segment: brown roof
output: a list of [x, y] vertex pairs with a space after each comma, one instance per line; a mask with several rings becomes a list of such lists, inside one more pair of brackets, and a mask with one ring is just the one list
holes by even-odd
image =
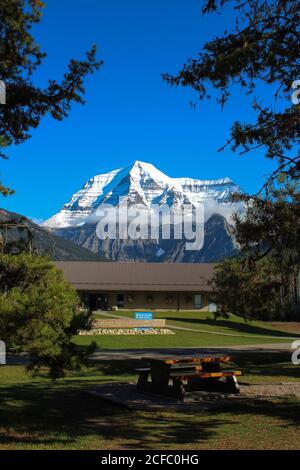
[[97, 291], [101, 290], [108, 291], [184, 291], [182, 292], [212, 291], [212, 286], [208, 283], [212, 279], [214, 268], [214, 264], [203, 263], [195, 264], [169, 263], [142, 263], [110, 262], [55, 262], [56, 266], [64, 271], [65, 278], [78, 290], [85, 291]]

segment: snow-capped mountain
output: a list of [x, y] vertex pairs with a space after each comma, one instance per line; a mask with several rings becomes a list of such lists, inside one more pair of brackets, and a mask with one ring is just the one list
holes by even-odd
[[203, 203], [208, 207], [210, 203], [214, 203], [213, 213], [223, 213], [224, 208], [228, 206], [232, 194], [240, 191], [240, 187], [226, 177], [218, 180], [201, 180], [189, 178], [171, 178], [160, 171], [151, 164], [139, 161], [135, 161], [132, 165], [103, 174], [95, 176], [85, 183], [81, 190], [75, 193], [67, 204], [55, 215], [42, 224], [46, 227], [56, 229], [76, 227], [95, 222], [97, 209], [103, 204], [118, 205], [120, 197], [125, 198], [128, 205], [137, 204], [148, 209], [152, 204], [175, 206], [180, 207], [184, 204], [191, 204], [195, 207]]
[[[216, 262], [237, 252], [229, 216], [240, 207], [231, 203], [231, 194], [241, 191], [239, 187], [228, 178], [213, 180], [204, 180], [188, 178], [171, 178], [160, 171], [150, 164], [136, 160], [132, 165], [103, 174], [97, 175], [84, 184], [83, 188], [74, 194], [69, 202], [55, 215], [42, 224], [59, 236], [108, 259], [118, 261], [153, 262]], [[196, 207], [203, 203], [205, 209], [204, 244], [202, 248], [196, 251], [187, 251], [185, 240], [180, 240], [173, 238], [166, 240], [161, 234], [155, 239], [99, 239], [97, 232], [97, 209], [104, 204], [118, 206], [120, 198], [126, 201], [128, 206], [137, 205], [142, 209], [150, 211], [153, 205], [162, 206], [166, 204], [180, 212], [184, 205], [188, 204]]]

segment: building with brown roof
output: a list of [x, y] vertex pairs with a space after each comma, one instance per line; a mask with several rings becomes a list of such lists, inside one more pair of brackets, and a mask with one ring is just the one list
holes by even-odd
[[167, 263], [134, 263], [102, 262], [75, 262], [55, 262], [56, 266], [64, 271], [64, 276], [78, 292], [84, 305], [93, 310], [108, 310], [118, 307], [119, 309], [150, 310], [208, 310], [208, 306], [214, 303], [214, 289], [211, 282], [214, 270], [214, 264], [204, 263], [195, 264]]

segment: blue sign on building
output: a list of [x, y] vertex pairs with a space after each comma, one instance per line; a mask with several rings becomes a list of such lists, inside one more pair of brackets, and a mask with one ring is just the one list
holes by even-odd
[[134, 318], [137, 320], [153, 320], [153, 313], [151, 312], [135, 312], [134, 314]]

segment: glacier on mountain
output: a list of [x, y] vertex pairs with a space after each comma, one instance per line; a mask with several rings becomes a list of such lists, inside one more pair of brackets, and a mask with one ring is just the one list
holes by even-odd
[[120, 197], [124, 198], [129, 206], [135, 204], [145, 209], [150, 209], [152, 205], [166, 205], [178, 207], [189, 204], [195, 207], [204, 203], [206, 214], [206, 219], [214, 213], [220, 214], [227, 218], [238, 205], [232, 204], [230, 199], [233, 193], [240, 192], [240, 187], [228, 178], [213, 180], [201, 180], [189, 178], [171, 178], [160, 171], [151, 164], [139, 161], [135, 161], [132, 165], [95, 176], [85, 183], [81, 190], [75, 193], [67, 204], [63, 206], [62, 210], [44, 222], [43, 226], [56, 229], [71, 227], [79, 227], [87, 223], [96, 222], [96, 211], [102, 204], [118, 205]]

